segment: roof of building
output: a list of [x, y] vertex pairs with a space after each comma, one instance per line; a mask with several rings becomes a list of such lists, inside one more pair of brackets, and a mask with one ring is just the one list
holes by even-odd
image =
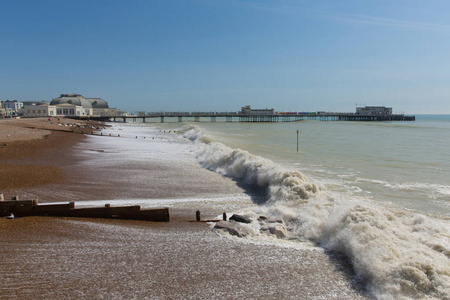
[[86, 108], [92, 108], [92, 104], [88, 101], [82, 96], [77, 94], [61, 94], [61, 96], [57, 98], [52, 99], [50, 105], [54, 105], [63, 104], [65, 103], [72, 104]]
[[104, 100], [100, 98], [86, 98], [86, 100], [90, 102], [93, 108], [109, 108], [108, 103]]
[[50, 105], [55, 105], [67, 103], [69, 104], [73, 104], [78, 106], [82, 106], [84, 108], [109, 108], [108, 103], [104, 100], [100, 98], [84, 98], [82, 95], [73, 93], [67, 93], [65, 94], [61, 94], [60, 97], [52, 99]]

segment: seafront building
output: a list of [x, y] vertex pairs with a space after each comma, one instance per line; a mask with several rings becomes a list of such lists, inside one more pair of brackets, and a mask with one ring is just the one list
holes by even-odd
[[241, 108], [241, 114], [246, 115], [274, 115], [276, 114], [274, 109], [273, 108], [269, 109], [268, 108], [264, 109], [252, 109], [250, 105], [248, 105]]
[[0, 101], [0, 117], [4, 117], [6, 114], [6, 110], [4, 109], [2, 105], [2, 101]]
[[108, 102], [100, 98], [86, 98], [79, 94], [69, 93], [67, 94], [61, 94], [60, 97], [55, 98], [49, 103], [44, 102], [25, 104], [22, 111], [23, 115], [31, 117], [62, 116], [75, 116], [79, 117], [84, 116], [88, 117], [91, 116], [110, 116], [117, 115], [118, 111], [116, 108], [109, 108]]
[[366, 116], [377, 115], [385, 116], [392, 115], [392, 108], [381, 106], [366, 106], [364, 107], [357, 107], [356, 110], [356, 115], [362, 115]]
[[5, 116], [16, 116], [19, 114], [20, 110], [23, 106], [23, 103], [16, 100], [8, 100], [4, 101], [1, 101], [1, 105], [0, 106], [2, 106], [5, 112], [4, 113]]

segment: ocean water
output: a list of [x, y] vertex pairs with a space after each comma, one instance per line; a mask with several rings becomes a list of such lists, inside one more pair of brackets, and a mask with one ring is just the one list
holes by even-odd
[[[341, 122], [307, 121], [288, 123], [228, 123], [190, 122], [180, 123], [166, 119], [166, 123], [115, 123], [106, 132], [124, 137], [118, 146], [117, 141], [102, 139], [103, 146], [117, 149], [105, 164], [127, 157], [139, 161], [148, 156], [181, 164], [196, 163], [207, 169], [232, 179], [245, 188], [247, 195], [237, 195], [227, 202], [228, 197], [218, 194], [211, 194], [206, 198], [181, 201], [186, 206], [202, 203], [216, 206], [229, 212], [242, 213], [256, 217], [263, 214], [269, 217], [282, 218], [289, 230], [288, 243], [314, 246], [341, 253], [347, 257], [358, 279], [365, 284], [372, 295], [380, 299], [450, 299], [450, 115], [424, 115], [416, 117], [416, 122]], [[257, 227], [248, 239], [267, 242], [267, 236], [258, 233]], [[159, 203], [177, 203], [177, 199], [158, 199]], [[282, 244], [284, 240], [273, 239], [268, 242]], [[99, 160], [104, 156], [99, 152]]]

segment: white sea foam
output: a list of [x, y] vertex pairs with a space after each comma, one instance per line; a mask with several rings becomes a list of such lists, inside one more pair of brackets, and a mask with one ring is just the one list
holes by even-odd
[[[372, 294], [381, 299], [450, 299], [450, 222], [444, 219], [427, 216], [384, 203], [336, 194], [325, 190], [321, 185], [310, 180], [300, 172], [287, 170], [269, 160], [254, 155], [244, 150], [230, 148], [220, 143], [209, 143], [200, 146], [197, 156], [199, 163], [203, 166], [226, 176], [230, 176], [267, 191], [267, 200], [263, 208], [268, 215], [281, 217], [291, 229], [291, 236], [302, 240], [307, 239], [329, 250], [338, 251], [346, 255], [352, 264], [358, 278], [364, 281]], [[196, 142], [201, 135], [195, 132], [195, 128], [190, 128], [189, 139]]]

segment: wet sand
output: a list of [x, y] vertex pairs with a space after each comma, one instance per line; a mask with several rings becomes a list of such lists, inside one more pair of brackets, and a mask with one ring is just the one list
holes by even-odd
[[[137, 221], [36, 217], [9, 220], [0, 218], [0, 299], [44, 299], [53, 298], [76, 299], [207, 299], [219, 297], [230, 299], [241, 297], [249, 299], [263, 298], [272, 299], [367, 299], [361, 284], [356, 282], [344, 261], [317, 248], [305, 249], [286, 248], [269, 244], [256, 244], [243, 240], [225, 238], [214, 233], [207, 224], [188, 222], [194, 218], [194, 212], [174, 206], [171, 210], [171, 223], [157, 223]], [[223, 192], [236, 193], [244, 191], [231, 180], [201, 168], [194, 168], [188, 181], [179, 186], [169, 187], [178, 180], [157, 180], [145, 185], [138, 178], [159, 176], [166, 178], [187, 177], [166, 164], [151, 162], [144, 166], [124, 166], [120, 177], [117, 170], [105, 168], [92, 170], [88, 164], [79, 164], [74, 153], [83, 142], [83, 135], [59, 131], [60, 125], [53, 130], [30, 129], [21, 140], [19, 132], [25, 129], [21, 120], [1, 120], [0, 125], [0, 144], [8, 144], [0, 148], [1, 171], [0, 193], [4, 193], [6, 198], [16, 194], [23, 199], [39, 198], [40, 202], [103, 199], [119, 199], [131, 193], [134, 198], [168, 197], [198, 195]], [[218, 215], [213, 209], [205, 209], [205, 218]], [[208, 189], [198, 182], [209, 179]], [[46, 119], [27, 122], [41, 122], [51, 127]], [[17, 138], [10, 139], [14, 131]]]

